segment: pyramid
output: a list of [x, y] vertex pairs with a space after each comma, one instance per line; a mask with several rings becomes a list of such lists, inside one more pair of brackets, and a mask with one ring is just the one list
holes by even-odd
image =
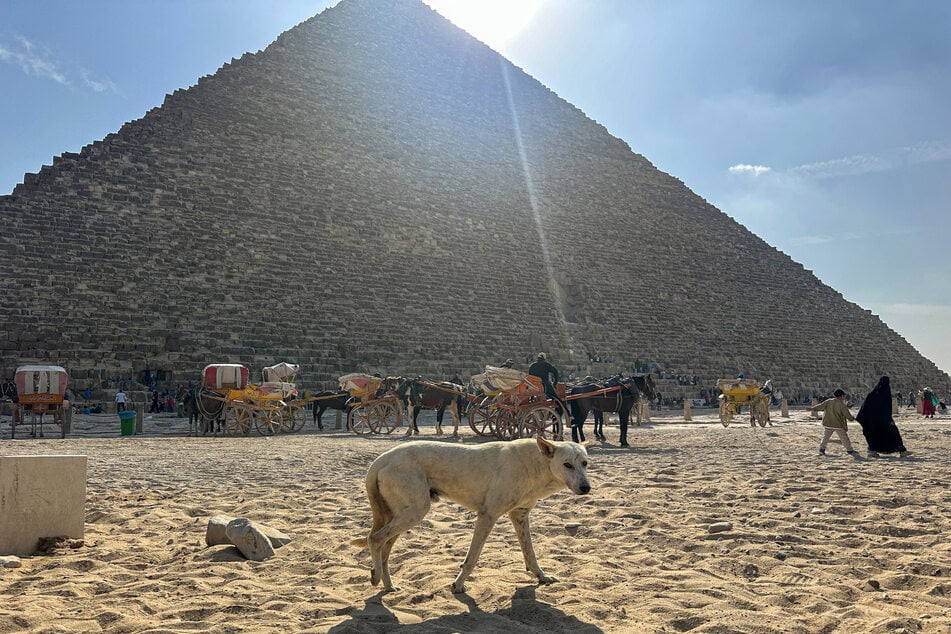
[[106, 138], [59, 157], [1, 198], [0, 270], [6, 282], [0, 305], [0, 376], [29, 360], [64, 365], [78, 387], [151, 370], [176, 381], [196, 380], [205, 363], [245, 363], [254, 371], [278, 361], [300, 363], [305, 383], [317, 388], [350, 371], [463, 377], [510, 356], [521, 366], [543, 350], [560, 368], [601, 375], [651, 362], [671, 373], [699, 377], [701, 385], [742, 372], [788, 389], [866, 388], [887, 373], [895, 385], [947, 384], [950, 378], [886, 325], [701, 198], [534, 79], [417, 0], [346, 0], [284, 33], [265, 50], [233, 60]]

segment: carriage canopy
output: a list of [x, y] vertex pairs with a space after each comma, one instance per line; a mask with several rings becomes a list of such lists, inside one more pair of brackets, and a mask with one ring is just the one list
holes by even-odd
[[215, 390], [226, 389], [235, 389], [242, 390], [246, 388], [248, 384], [249, 374], [248, 368], [239, 364], [212, 364], [205, 367], [202, 373], [202, 383], [204, 387]]
[[480, 388], [487, 393], [495, 393], [514, 390], [527, 381], [528, 374], [518, 370], [486, 365], [483, 373], [471, 376], [471, 382], [474, 387]]
[[50, 394], [62, 397], [66, 392], [68, 380], [68, 374], [63, 367], [51, 365], [28, 365], [18, 367], [15, 372], [15, 382], [18, 395], [45, 394]]
[[272, 382], [285, 382], [294, 383], [296, 376], [300, 369], [299, 365], [282, 362], [272, 366], [266, 367], [262, 370], [262, 375], [263, 381], [267, 383]]

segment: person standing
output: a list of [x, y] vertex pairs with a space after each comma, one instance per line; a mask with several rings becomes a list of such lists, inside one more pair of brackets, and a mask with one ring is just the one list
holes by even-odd
[[115, 395], [115, 400], [117, 412], [125, 411], [126, 395], [120, 388]]
[[935, 397], [934, 392], [930, 387], [925, 387], [922, 393], [922, 415], [927, 418], [934, 418], [935, 412], [935, 408], [938, 399]]
[[824, 401], [814, 407], [809, 408], [810, 412], [820, 411], [824, 412], [822, 424], [824, 431], [819, 447], [819, 455], [826, 455], [826, 447], [833, 433], [837, 434], [848, 455], [856, 455], [847, 433], [847, 421], [855, 420], [846, 403], [846, 393], [840, 389], [836, 389], [833, 394], [833, 398]]
[[901, 435], [892, 417], [892, 400], [890, 386], [890, 380], [888, 376], [882, 376], [876, 386], [867, 396], [855, 418], [861, 424], [868, 446], [868, 456], [878, 458], [883, 453], [898, 453], [902, 458], [908, 454], [902, 440]]

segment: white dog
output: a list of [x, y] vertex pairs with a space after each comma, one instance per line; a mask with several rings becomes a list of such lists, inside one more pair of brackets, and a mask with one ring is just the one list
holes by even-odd
[[374, 586], [382, 580], [386, 590], [394, 590], [388, 569], [388, 559], [393, 545], [401, 533], [419, 524], [430, 509], [431, 501], [444, 497], [477, 513], [473, 537], [461, 570], [452, 585], [452, 592], [466, 592], [464, 582], [474, 568], [490, 531], [501, 516], [507, 513], [514, 526], [527, 569], [535, 574], [540, 583], [551, 583], [558, 580], [544, 573], [537, 562], [530, 534], [529, 512], [538, 501], [566, 487], [578, 495], [587, 494], [591, 489], [587, 475], [588, 456], [584, 446], [571, 442], [553, 442], [540, 438], [506, 442], [493, 442], [471, 446], [422, 441], [406, 443], [383, 453], [371, 465], [366, 476], [366, 486], [374, 521], [368, 537], [353, 540], [351, 544], [369, 548], [372, 558], [371, 582]]

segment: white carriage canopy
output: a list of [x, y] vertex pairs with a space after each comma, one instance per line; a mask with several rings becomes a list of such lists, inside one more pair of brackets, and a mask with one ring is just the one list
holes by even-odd
[[490, 392], [509, 391], [513, 390], [526, 381], [527, 373], [514, 369], [486, 365], [483, 373], [471, 376], [471, 382], [473, 386]]
[[63, 367], [52, 365], [25, 365], [17, 368], [15, 372], [15, 381], [18, 395], [41, 394], [53, 394], [61, 396], [65, 394], [68, 382], [68, 374]]
[[266, 367], [262, 370], [262, 377], [264, 382], [287, 382], [294, 383], [296, 376], [300, 370], [300, 366], [296, 364], [290, 364], [285, 362], [281, 362], [272, 366]]

